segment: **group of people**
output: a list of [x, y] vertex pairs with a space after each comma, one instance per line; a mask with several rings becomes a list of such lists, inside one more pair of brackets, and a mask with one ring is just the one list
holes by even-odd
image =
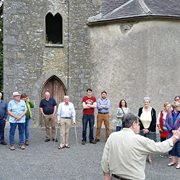
[[[87, 128], [89, 124], [89, 143], [95, 144], [101, 140], [101, 129], [103, 122], [105, 126], [106, 136], [106, 143], [102, 159], [102, 167], [106, 178], [108, 179], [112, 174], [114, 178], [120, 177], [125, 179], [124, 174], [127, 168], [116, 169], [117, 166], [122, 167], [128, 164], [127, 159], [131, 158], [129, 166], [133, 165], [136, 170], [138, 166], [141, 170], [144, 165], [145, 156], [150, 163], [151, 161], [151, 154], [170, 151], [169, 152], [172, 158], [168, 166], [172, 166], [176, 165], [176, 169], [180, 169], [180, 128], [180, 96], [176, 96], [174, 99], [174, 104], [172, 105], [168, 102], [164, 103], [162, 111], [158, 114], [158, 118], [156, 120], [156, 111], [150, 104], [150, 98], [145, 96], [143, 107], [139, 108], [138, 116], [136, 116], [130, 112], [125, 99], [120, 100], [116, 113], [116, 132], [110, 135], [110, 117], [109, 113], [110, 107], [110, 101], [107, 97], [107, 91], [102, 91], [99, 98], [97, 100], [93, 93], [92, 89], [88, 88], [87, 93], [82, 99], [82, 107], [83, 111], [82, 124], [82, 145], [87, 144]], [[70, 148], [69, 143], [69, 131], [72, 124], [76, 124], [76, 114], [74, 106], [70, 101], [69, 96], [65, 95], [62, 102], [57, 106], [55, 99], [51, 96], [49, 92], [45, 92], [44, 97], [40, 102], [39, 107], [44, 121], [46, 132], [45, 142], [52, 141], [58, 142], [56, 127], [60, 127], [60, 140], [59, 149]], [[18, 92], [13, 92], [13, 99], [7, 105], [2, 99], [2, 95], [0, 92], [0, 143], [6, 145], [4, 137], [4, 132], [7, 116], [9, 116], [10, 127], [9, 134], [9, 138], [10, 150], [15, 150], [14, 141], [14, 137], [16, 128], [18, 125], [19, 135], [19, 145], [21, 149], [25, 149], [25, 145], [29, 145], [29, 128], [32, 115], [31, 110], [34, 106], [26, 94], [21, 94]], [[95, 111], [97, 107], [97, 126], [95, 138], [94, 137]], [[162, 143], [155, 143], [156, 139], [156, 133], [157, 127], [160, 133], [160, 139]], [[144, 173], [137, 174], [138, 171], [131, 173], [143, 180], [144, 177]], [[127, 154], [127, 157], [122, 155]], [[137, 159], [137, 162], [132, 161]], [[118, 156], [114, 156], [115, 153]]]
[[7, 144], [4, 137], [4, 131], [6, 123], [7, 117], [9, 116], [10, 129], [9, 130], [9, 141], [10, 147], [9, 145], [10, 150], [15, 150], [15, 148], [14, 143], [15, 145], [14, 139], [16, 127], [18, 126], [19, 134], [19, 147], [23, 150], [26, 148], [24, 147], [29, 145], [29, 128], [32, 120], [31, 119], [32, 116], [31, 109], [32, 108], [34, 107], [34, 103], [31, 102], [28, 97], [25, 93], [21, 94], [18, 92], [13, 92], [13, 100], [9, 101], [8, 105], [5, 101], [2, 100], [2, 93], [0, 93], [0, 143], [3, 145], [7, 145]]
[[66, 148], [70, 148], [69, 143], [69, 131], [71, 127], [71, 125], [76, 123], [76, 114], [75, 109], [73, 103], [70, 102], [69, 96], [64, 96], [63, 101], [57, 106], [57, 104], [54, 98], [52, 97], [51, 96], [49, 92], [45, 92], [45, 96], [44, 99], [41, 100], [39, 107], [43, 117], [45, 125], [46, 133], [45, 143], [46, 142], [53, 140], [52, 141], [58, 142], [57, 136], [57, 132], [56, 127], [60, 127], [60, 144], [58, 148], [61, 149]]
[[[150, 98], [145, 96], [144, 101], [144, 106], [140, 108], [138, 112], [138, 117], [131, 113], [124, 113], [123, 117], [118, 114], [119, 110], [118, 108], [117, 113], [117, 118], [121, 120], [122, 128], [123, 128], [120, 132], [112, 133], [108, 139], [105, 145], [101, 163], [104, 174], [105, 180], [115, 179], [134, 180], [136, 179], [141, 180], [145, 179], [145, 174], [144, 172], [146, 159], [150, 162], [152, 161], [150, 155], [153, 154], [169, 153], [171, 161], [167, 166], [174, 166], [178, 169], [180, 169], [180, 96], [176, 96], [172, 105], [168, 102], [164, 102], [163, 109], [159, 113], [156, 121], [156, 112], [154, 108], [150, 104]], [[156, 142], [156, 131], [157, 127], [160, 133], [160, 142]], [[127, 109], [127, 104], [124, 99], [125, 103]], [[119, 130], [116, 126], [116, 130], [119, 131]]]

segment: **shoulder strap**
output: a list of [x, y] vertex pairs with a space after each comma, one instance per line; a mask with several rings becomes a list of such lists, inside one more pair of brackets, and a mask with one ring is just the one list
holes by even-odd
[[123, 109], [122, 107], [121, 109], [123, 113], [124, 115], [125, 113]]

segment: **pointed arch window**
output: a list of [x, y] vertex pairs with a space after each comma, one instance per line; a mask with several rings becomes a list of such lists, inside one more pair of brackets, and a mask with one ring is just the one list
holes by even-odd
[[55, 14], [55, 15], [54, 17], [52, 13], [48, 13], [46, 16], [46, 44], [58, 44], [62, 45], [63, 43], [63, 21], [62, 17], [59, 13]]

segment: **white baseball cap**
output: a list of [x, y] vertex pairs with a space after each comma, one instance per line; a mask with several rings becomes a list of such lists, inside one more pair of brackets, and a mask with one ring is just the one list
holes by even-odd
[[18, 92], [13, 92], [13, 97], [16, 96], [20, 96], [22, 95]]

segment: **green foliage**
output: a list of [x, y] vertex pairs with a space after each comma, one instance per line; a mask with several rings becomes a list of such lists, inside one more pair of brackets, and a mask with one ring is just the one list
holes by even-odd
[[2, 17], [3, 13], [2, 9], [3, 11], [3, 6], [1, 6], [0, 9], [0, 91], [3, 91], [3, 18]]

